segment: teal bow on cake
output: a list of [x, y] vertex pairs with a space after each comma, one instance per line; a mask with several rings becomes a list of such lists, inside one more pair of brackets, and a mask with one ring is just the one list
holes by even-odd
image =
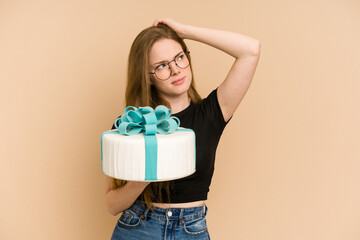
[[114, 126], [118, 129], [119, 133], [125, 135], [129, 136], [143, 133], [145, 138], [145, 180], [150, 181], [157, 180], [157, 154], [158, 150], [156, 134], [167, 134], [175, 132], [180, 124], [180, 120], [176, 117], [171, 116], [171, 110], [161, 104], [154, 109], [150, 107], [141, 107], [137, 108], [132, 106], [126, 108], [121, 116], [115, 120]]
[[150, 107], [140, 107], [138, 108], [130, 106], [125, 109], [123, 113], [119, 118], [115, 120], [114, 126], [118, 129], [121, 134], [126, 135], [135, 135], [141, 132], [145, 135], [166, 134], [172, 133], [178, 128], [180, 124], [180, 120], [176, 117], [171, 117], [171, 110], [165, 106], [159, 105], [154, 109]]

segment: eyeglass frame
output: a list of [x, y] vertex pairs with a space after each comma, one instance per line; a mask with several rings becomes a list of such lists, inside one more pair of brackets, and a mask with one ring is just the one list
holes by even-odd
[[[183, 51], [179, 53], [174, 57], [174, 59], [170, 61], [166, 64], [167, 66], [170, 70], [170, 74], [168, 78], [164, 79], [159, 78], [156, 74], [156, 72], [155, 72], [158, 67], [162, 65], [157, 66], [154, 70], [154, 72], [149, 72], [149, 74], [154, 74], [159, 80], [164, 81], [170, 78], [172, 74], [172, 70], [170, 66], [170, 63], [174, 61], [177, 67], [182, 68], [180, 69], [184, 69], [190, 66], [190, 60], [188, 56], [186, 56], [190, 54], [190, 51]], [[176, 59], [176, 58], [183, 52], [188, 59], [189, 63], [186, 67], [181, 67], [177, 64]]]

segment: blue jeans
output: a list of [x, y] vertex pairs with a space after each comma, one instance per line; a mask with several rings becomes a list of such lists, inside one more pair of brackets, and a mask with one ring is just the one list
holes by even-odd
[[116, 225], [112, 235], [112, 240], [159, 240], [186, 239], [209, 240], [210, 238], [207, 227], [206, 221], [207, 207], [205, 204], [199, 207], [187, 208], [166, 208], [166, 209], [155, 207], [154, 206], [153, 211], [149, 210], [143, 202], [139, 201], [135, 201], [135, 203], [121, 215]]

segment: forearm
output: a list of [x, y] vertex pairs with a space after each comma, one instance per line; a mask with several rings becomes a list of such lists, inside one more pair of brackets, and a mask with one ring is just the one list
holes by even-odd
[[180, 37], [201, 42], [216, 48], [238, 59], [245, 55], [258, 55], [260, 42], [257, 40], [247, 36], [237, 33], [229, 32], [220, 30], [212, 29], [197, 27], [189, 25], [183, 25], [183, 27], [181, 30]]
[[131, 206], [142, 192], [143, 192], [147, 185], [147, 183], [132, 182], [130, 181], [123, 186], [119, 188], [113, 190], [109, 190], [106, 194], [105, 196], [106, 206], [108, 212], [115, 216], [122, 212]]

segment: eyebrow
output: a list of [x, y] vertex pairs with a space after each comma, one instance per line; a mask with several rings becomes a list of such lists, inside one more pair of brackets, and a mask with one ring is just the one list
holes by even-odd
[[[160, 61], [153, 64], [154, 66], [161, 63], [170, 62], [166, 60], [162, 60], [164, 61]], [[182, 51], [178, 53], [172, 58], [174, 59], [182, 53], [185, 51]]]

